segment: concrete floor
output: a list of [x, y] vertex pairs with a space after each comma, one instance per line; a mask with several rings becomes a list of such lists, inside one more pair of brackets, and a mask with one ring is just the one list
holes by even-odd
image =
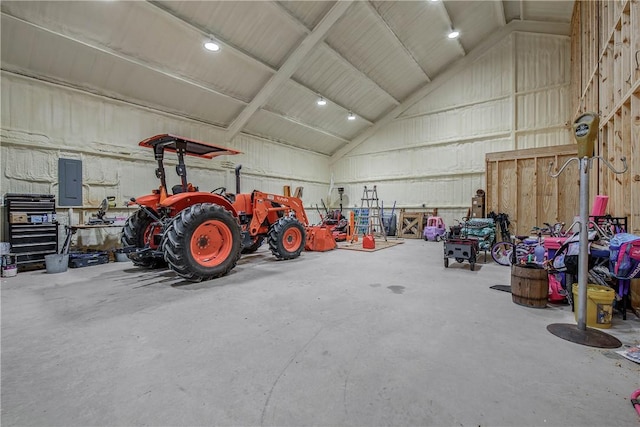
[[[401, 245], [371, 253], [343, 250], [305, 254], [293, 261], [276, 261], [266, 247], [242, 259], [229, 276], [199, 284], [184, 283], [168, 270], [142, 270], [127, 263], [112, 263], [48, 275], [42, 270], [22, 273], [2, 281], [2, 426], [78, 426], [315, 425], [338, 426], [410, 425], [431, 426], [621, 426], [638, 425], [639, 418], [629, 401], [629, 395], [640, 386], [640, 366], [611, 351], [583, 346], [556, 337], [545, 329], [551, 323], [575, 323], [568, 305], [534, 309], [513, 304], [510, 294], [488, 288], [496, 284], [509, 284], [511, 271], [490, 261], [470, 272], [468, 263], [443, 266], [441, 243], [407, 240]], [[640, 320], [631, 314], [625, 322], [617, 313], [608, 332], [628, 345], [640, 343]]]

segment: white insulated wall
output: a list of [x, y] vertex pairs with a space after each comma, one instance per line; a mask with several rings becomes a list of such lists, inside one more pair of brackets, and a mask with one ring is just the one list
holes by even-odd
[[[241, 192], [249, 192], [255, 189], [282, 195], [284, 185], [290, 185], [293, 192], [298, 185], [304, 188], [303, 197], [311, 222], [318, 222], [313, 206], [326, 196], [329, 179], [328, 157], [256, 137], [240, 135], [229, 143], [225, 143], [223, 130], [211, 125], [77, 90], [2, 71], [1, 88], [2, 107], [0, 137], [0, 159], [2, 170], [0, 193], [33, 193], [58, 195], [58, 158], [80, 159], [83, 164], [83, 207], [87, 210], [85, 216], [90, 214], [106, 196], [115, 196], [118, 207], [122, 207], [124, 200], [149, 193], [160, 184], [154, 174], [156, 165], [152, 150], [139, 147], [138, 142], [155, 134], [170, 133], [227, 146], [243, 152], [236, 156], [223, 156], [210, 161], [187, 156], [188, 180], [205, 192], [220, 186], [226, 186], [228, 191], [235, 192], [234, 166], [242, 163]], [[169, 153], [166, 171], [169, 186], [180, 182], [175, 173], [173, 156]], [[63, 221], [67, 208], [58, 211]]]
[[[242, 163], [242, 192], [258, 189], [281, 194], [283, 185], [304, 187], [303, 199], [312, 223], [319, 221], [315, 207], [322, 199], [335, 209], [339, 203], [337, 187], [345, 187], [343, 202], [344, 207], [359, 207], [364, 185], [377, 185], [379, 197], [389, 209], [395, 201], [398, 209], [436, 208], [449, 224], [465, 215], [476, 190], [485, 187], [485, 153], [570, 143], [568, 105], [570, 42], [568, 37], [519, 33], [513, 33], [406, 111], [398, 118], [330, 167], [328, 157], [252, 136], [240, 135], [227, 145], [244, 153], [237, 156], [227, 156], [208, 161], [189, 157], [189, 180], [205, 191], [222, 185], [235, 191], [233, 167]], [[96, 207], [104, 197], [114, 195], [119, 205], [131, 196], [146, 194], [158, 184], [154, 174], [155, 165], [151, 151], [136, 146], [140, 140], [159, 133], [172, 133], [225, 145], [223, 129], [181, 117], [2, 71], [0, 154], [2, 170], [0, 193], [14, 192], [57, 194], [57, 161], [59, 157], [83, 160], [84, 208]], [[171, 183], [178, 183], [170, 162], [166, 171]], [[327, 195], [331, 178], [335, 184], [331, 193]]]
[[571, 143], [569, 129], [570, 41], [569, 37], [520, 33], [513, 33], [485, 53], [469, 67], [451, 77], [447, 81], [333, 165], [332, 171], [336, 184], [345, 187], [345, 194], [349, 194], [349, 207], [359, 206], [364, 186], [377, 185], [378, 197], [384, 201], [385, 209], [396, 201], [396, 207], [411, 210], [435, 207], [448, 225], [466, 215], [477, 189], [485, 189], [485, 153]]

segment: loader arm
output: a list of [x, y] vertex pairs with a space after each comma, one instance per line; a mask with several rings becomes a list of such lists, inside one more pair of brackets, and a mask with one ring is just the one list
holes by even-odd
[[260, 230], [267, 218], [271, 217], [269, 223], [274, 223], [279, 211], [286, 213], [293, 212], [300, 223], [304, 226], [308, 226], [308, 220], [301, 199], [294, 197], [288, 197], [279, 195], [264, 193], [257, 191], [252, 192], [253, 204], [253, 216], [249, 228], [251, 235], [258, 234], [266, 230]]

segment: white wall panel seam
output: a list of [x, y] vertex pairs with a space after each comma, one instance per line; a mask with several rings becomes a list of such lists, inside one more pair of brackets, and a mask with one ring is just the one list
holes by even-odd
[[480, 143], [499, 138], [503, 138], [511, 135], [511, 131], [498, 132], [478, 135], [471, 135], [454, 139], [450, 139], [435, 141], [425, 141], [420, 143], [407, 146], [398, 147], [394, 147], [386, 149], [372, 150], [365, 153], [355, 153], [348, 158], [367, 157], [374, 154], [400, 152], [428, 148], [436, 148], [444, 146], [449, 146], [455, 144], [465, 144]]
[[328, 158], [329, 156], [325, 154], [305, 149], [299, 147], [291, 146], [282, 142], [270, 139], [263, 136], [258, 135], [254, 135], [247, 133], [243, 132], [236, 136], [232, 141], [232, 142], [239, 138], [247, 138], [256, 139], [272, 144], [281, 146], [287, 149], [290, 149], [294, 151], [297, 151], [308, 154], [312, 154]]
[[131, 100], [119, 98], [115, 98], [106, 94], [98, 93], [93, 92], [85, 88], [81, 88], [69, 85], [68, 83], [49, 79], [43, 76], [34, 76], [19, 73], [15, 71], [2, 68], [0, 71], [0, 75], [5, 74], [11, 75], [18, 78], [28, 80], [55, 87], [60, 87], [75, 92], [97, 98], [107, 99], [111, 102], [124, 104], [133, 107], [145, 110], [152, 113], [164, 115], [170, 117], [176, 117], [196, 123], [207, 125], [222, 131], [226, 129], [217, 124], [208, 122], [189, 116], [177, 114], [146, 105], [137, 103]]
[[[388, 183], [395, 182], [405, 182], [410, 180], [414, 180], [420, 182], [434, 181], [438, 179], [445, 178], [477, 176], [483, 176], [486, 172], [483, 170], [471, 171], [446, 173], [442, 173], [430, 175], [410, 175], [395, 177], [380, 177], [372, 178], [370, 181], [378, 183], [384, 182]], [[356, 184], [363, 181], [361, 179], [357, 180], [341, 180], [340, 184]]]
[[547, 86], [539, 88], [523, 90], [516, 92], [516, 95], [519, 96], [528, 95], [537, 93], [542, 92], [548, 92], [546, 91], [561, 89], [566, 88], [570, 88], [571, 84], [569, 82], [565, 83], [561, 83], [549, 86]]
[[[102, 94], [98, 94], [65, 84], [61, 82], [45, 80], [31, 76], [21, 74], [3, 69], [0, 72], [0, 76], [4, 74], [15, 78], [19, 80], [24, 80], [50, 87], [60, 89], [60, 88], [100, 100], [107, 100], [113, 103], [120, 104], [147, 111], [153, 114], [157, 114], [172, 118], [177, 118], [199, 124], [208, 126], [222, 132], [226, 129], [223, 127], [186, 116], [182, 116], [144, 105], [137, 104], [128, 100], [115, 98]], [[291, 146], [278, 141], [273, 140], [257, 135], [241, 133], [237, 138], [245, 137], [256, 138], [271, 144], [280, 145], [289, 149], [306, 153], [313, 153], [329, 159], [329, 155]]]
[[568, 126], [563, 124], [556, 125], [551, 125], [543, 127], [533, 128], [517, 129], [515, 132], [517, 135], [535, 133], [554, 130], [562, 130], [569, 131], [572, 129]]
[[431, 110], [420, 113], [416, 113], [411, 115], [404, 116], [400, 116], [392, 121], [395, 122], [432, 115], [444, 113], [454, 110], [462, 109], [467, 107], [491, 103], [496, 101], [500, 101], [508, 99], [511, 97], [511, 93], [490, 98], [464, 103], [452, 105], [447, 107], [443, 107], [439, 109]]

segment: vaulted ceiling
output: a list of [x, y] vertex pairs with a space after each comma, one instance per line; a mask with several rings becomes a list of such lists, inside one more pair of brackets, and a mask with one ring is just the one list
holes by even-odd
[[[418, 1], [29, 1], [1, 1], [1, 66], [4, 71], [38, 78], [201, 121], [224, 129], [227, 142], [242, 132], [335, 157], [400, 114], [461, 61], [479, 53], [513, 30], [568, 34], [574, 1], [517, 0], [513, 1]], [[205, 51], [202, 44], [211, 38], [221, 46], [218, 52]], [[455, 40], [446, 37], [453, 28], [461, 33]], [[323, 107], [315, 103], [320, 96], [328, 102]], [[351, 111], [356, 120], [346, 120]]]

